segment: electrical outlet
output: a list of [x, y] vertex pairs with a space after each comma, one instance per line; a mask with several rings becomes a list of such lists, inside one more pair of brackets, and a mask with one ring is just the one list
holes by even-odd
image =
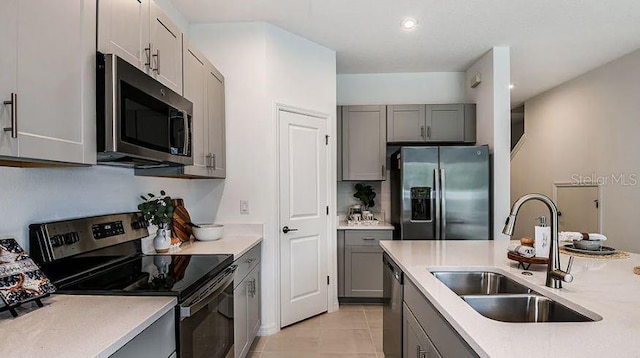
[[243, 214], [249, 214], [249, 201], [247, 200], [240, 200], [240, 213]]

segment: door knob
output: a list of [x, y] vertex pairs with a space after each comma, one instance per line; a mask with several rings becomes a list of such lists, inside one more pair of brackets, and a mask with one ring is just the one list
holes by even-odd
[[286, 234], [287, 233], [291, 231], [298, 231], [298, 229], [291, 229], [287, 226], [285, 226], [282, 228], [282, 232]]

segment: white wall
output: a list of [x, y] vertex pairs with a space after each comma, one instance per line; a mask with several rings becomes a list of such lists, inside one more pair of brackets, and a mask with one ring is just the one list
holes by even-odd
[[[525, 193], [538, 192], [552, 196], [553, 182], [573, 182], [579, 175], [607, 179], [607, 184], [603, 186], [603, 201], [600, 206], [603, 214], [603, 233], [609, 237], [608, 246], [640, 253], [640, 241], [638, 237], [638, 204], [640, 200], [640, 183], [633, 181], [633, 175], [640, 181], [640, 142], [638, 138], [640, 127], [638, 116], [640, 112], [640, 49], [535, 97], [525, 102], [525, 126], [526, 140], [511, 162], [512, 194], [513, 201]], [[522, 210], [516, 226], [516, 237], [533, 235], [534, 218], [542, 214], [547, 215], [547, 209], [540, 205], [527, 205]], [[626, 183], [616, 182], [611, 178], [626, 178]]]
[[14, 237], [28, 251], [28, 225], [33, 223], [120, 212], [135, 211], [140, 202], [139, 195], [164, 190], [173, 197], [182, 197], [196, 222], [213, 222], [217, 203], [209, 201], [198, 210], [192, 209], [198, 195], [210, 192], [220, 180], [209, 180], [195, 181], [174, 179], [135, 177], [132, 169], [113, 168], [97, 166], [93, 167], [45, 169], [33, 168], [29, 169], [0, 167], [0, 195], [3, 215], [0, 216], [0, 237]]
[[[277, 201], [276, 103], [329, 114], [330, 135], [335, 139], [335, 52], [273, 26], [262, 23], [225, 23], [193, 25], [190, 30], [192, 40], [225, 76], [227, 121], [227, 176], [224, 189], [213, 190], [203, 201], [220, 201], [220, 207], [216, 218], [217, 222], [249, 222], [264, 223], [263, 259], [262, 266], [263, 292], [262, 334], [271, 334], [278, 330], [278, 303], [276, 299], [279, 289], [276, 278], [279, 274], [279, 268], [276, 261], [279, 235]], [[239, 210], [240, 199], [250, 201], [250, 215], [240, 215]], [[335, 163], [332, 159], [329, 164], [332, 169], [330, 182], [335, 183]], [[329, 189], [332, 194], [331, 205], [335, 209], [335, 184]], [[332, 153], [331, 158], [335, 158], [335, 142], [331, 146]], [[329, 232], [335, 242], [335, 227]]]
[[426, 103], [430, 104], [461, 103], [465, 102], [465, 93], [464, 86], [465, 72], [432, 72], [430, 73], [399, 73], [377, 74], [342, 74], [337, 76], [337, 99], [338, 105], [392, 104], [415, 104]]
[[[477, 104], [477, 145], [487, 144], [490, 148], [492, 163], [493, 217], [493, 239], [509, 239], [502, 232], [504, 221], [510, 211], [510, 92], [509, 88], [510, 78], [510, 49], [506, 47], [495, 47], [484, 55], [467, 70], [465, 79], [467, 100]], [[482, 83], [475, 88], [470, 88], [469, 84], [471, 80], [477, 73], [481, 73]]]

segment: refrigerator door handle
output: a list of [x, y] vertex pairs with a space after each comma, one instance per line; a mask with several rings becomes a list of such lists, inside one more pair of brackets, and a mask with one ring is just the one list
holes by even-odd
[[445, 196], [446, 190], [446, 183], [445, 168], [440, 169], [440, 184], [441, 188], [440, 199], [442, 212], [441, 215], [441, 239], [446, 241], [446, 200]]
[[439, 241], [441, 233], [440, 235], [441, 228], [440, 226], [441, 222], [440, 217], [441, 213], [440, 212], [440, 205], [441, 199], [440, 192], [440, 169], [434, 169], [434, 183], [435, 191], [434, 189], [435, 199], [433, 202], [435, 202], [435, 239]]

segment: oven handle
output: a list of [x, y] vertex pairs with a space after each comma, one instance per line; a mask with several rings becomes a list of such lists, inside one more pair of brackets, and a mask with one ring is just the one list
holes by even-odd
[[223, 292], [233, 283], [234, 273], [237, 266], [236, 265], [232, 265], [221, 274], [225, 277], [217, 284], [210, 290], [214, 291], [209, 295], [195, 302], [188, 306], [180, 306], [180, 318], [181, 320], [192, 316], [205, 307], [211, 302], [215, 299]]

